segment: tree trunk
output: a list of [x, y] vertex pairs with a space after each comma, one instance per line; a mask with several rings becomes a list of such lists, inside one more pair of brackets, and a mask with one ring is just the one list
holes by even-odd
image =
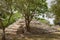
[[5, 35], [5, 28], [3, 28], [3, 31], [2, 40], [6, 40]]
[[25, 21], [26, 23], [26, 29], [29, 33], [30, 31], [30, 21]]

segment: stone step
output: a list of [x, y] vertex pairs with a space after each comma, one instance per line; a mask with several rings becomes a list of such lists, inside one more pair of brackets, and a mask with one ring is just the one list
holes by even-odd
[[7, 27], [9, 28], [17, 28], [21, 26], [19, 25], [14, 25], [12, 26]]
[[18, 29], [7, 29], [4, 31], [13, 31]]
[[6, 34], [16, 34], [16, 32], [6, 32]]

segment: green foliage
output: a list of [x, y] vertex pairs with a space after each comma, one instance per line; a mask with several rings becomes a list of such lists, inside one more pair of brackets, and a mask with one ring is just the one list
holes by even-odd
[[5, 25], [9, 24], [9, 25], [14, 22], [20, 18], [21, 18], [20, 13], [17, 13], [13, 14], [13, 15], [10, 19], [10, 23], [8, 23], [8, 18], [10, 16], [6, 15], [8, 17], [5, 18], [4, 18], [3, 22], [3, 26], [7, 26]]
[[[27, 13], [27, 11], [29, 12], [27, 14], [32, 14], [30, 12], [33, 12], [38, 11], [38, 13], [45, 13], [46, 12], [48, 7], [47, 6], [46, 0], [16, 0], [16, 6], [19, 11], [22, 12], [22, 10], [25, 10]], [[24, 14], [25, 14], [25, 13], [24, 12]], [[31, 16], [32, 15], [30, 15], [30, 16]]]
[[54, 0], [52, 3], [51, 10], [55, 16], [54, 24], [55, 22], [55, 24], [60, 21], [60, 0]]
[[0, 22], [1, 20], [0, 25], [2, 27], [6, 27], [17, 20], [17, 19], [21, 17], [20, 14], [21, 13], [16, 12], [18, 13], [13, 13], [16, 11], [14, 7], [14, 1], [12, 0], [0, 0]]
[[21, 12], [25, 19], [31, 21], [33, 17], [38, 16], [41, 14], [42, 14], [46, 12], [48, 8], [47, 5], [46, 0], [16, 0], [15, 3], [16, 3], [15, 6], [18, 11]]
[[7, 24], [8, 23], [9, 25], [14, 22], [20, 18], [21, 18], [20, 13], [17, 13], [13, 14], [14, 15], [10, 18], [10, 22], [9, 24], [8, 21], [8, 17], [10, 16], [6, 15], [7, 16], [3, 21], [3, 26], [6, 26]]

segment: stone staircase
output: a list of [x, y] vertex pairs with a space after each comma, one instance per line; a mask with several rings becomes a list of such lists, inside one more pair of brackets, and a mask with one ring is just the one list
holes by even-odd
[[22, 20], [21, 19], [17, 20], [17, 21], [6, 28], [5, 32], [9, 34], [16, 34], [18, 28], [22, 25], [24, 25], [24, 24], [23, 20], [24, 22], [23, 18]]

